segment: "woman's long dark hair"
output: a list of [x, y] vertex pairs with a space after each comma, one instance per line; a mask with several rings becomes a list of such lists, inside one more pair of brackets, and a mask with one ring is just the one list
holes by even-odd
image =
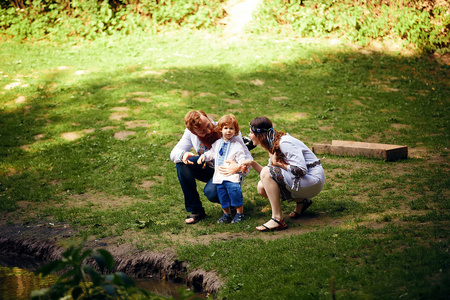
[[[285, 155], [281, 152], [280, 147], [280, 141], [281, 137], [285, 135], [286, 133], [282, 131], [277, 131], [273, 129], [273, 123], [265, 116], [261, 116], [253, 119], [250, 123], [251, 129], [260, 142], [263, 148], [264, 148], [271, 154], [275, 153], [276, 157], [278, 161], [286, 163], [285, 159]], [[272, 129], [275, 131], [274, 137], [272, 143], [269, 142], [268, 136], [267, 132]], [[257, 129], [261, 129], [259, 133]]]

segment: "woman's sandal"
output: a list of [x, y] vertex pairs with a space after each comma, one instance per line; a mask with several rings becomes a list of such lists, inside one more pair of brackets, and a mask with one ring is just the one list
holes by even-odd
[[265, 228], [259, 229], [258, 228], [257, 226], [256, 229], [257, 230], [261, 232], [278, 231], [283, 230], [288, 228], [287, 224], [285, 223], [284, 219], [280, 220], [280, 221], [274, 218], [272, 218], [270, 219], [274, 221], [279, 224], [278, 225], [278, 226], [271, 228], [268, 227], [264, 224], [260, 225]]
[[299, 214], [295, 210], [290, 213], [289, 216], [292, 219], [296, 219], [300, 218], [300, 217], [306, 209], [310, 207], [313, 202], [311, 199], [305, 199], [303, 202], [303, 206]]
[[[194, 224], [203, 219], [207, 216], [206, 215], [203, 211], [203, 213], [193, 213], [187, 216], [185, 220], [185, 224]], [[189, 219], [193, 219], [193, 221], [189, 222], [188, 221]]]

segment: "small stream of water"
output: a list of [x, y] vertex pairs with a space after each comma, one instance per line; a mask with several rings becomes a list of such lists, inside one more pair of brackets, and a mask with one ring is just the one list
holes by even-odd
[[[48, 276], [46, 277], [38, 276], [34, 273], [30, 271], [18, 268], [11, 268], [0, 266], [0, 299], [9, 300], [27, 300], [31, 299], [30, 295], [31, 291], [49, 287], [57, 281], [57, 276]], [[175, 283], [154, 278], [140, 278], [135, 280], [137, 286], [159, 296], [168, 297], [172, 297], [175, 299], [179, 299], [178, 288], [186, 288], [186, 285], [179, 283]], [[206, 299], [205, 295], [196, 293], [195, 296], [201, 299]]]

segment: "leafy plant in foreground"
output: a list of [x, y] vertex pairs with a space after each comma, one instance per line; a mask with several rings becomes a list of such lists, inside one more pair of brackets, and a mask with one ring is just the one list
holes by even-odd
[[[48, 288], [33, 291], [31, 295], [33, 299], [59, 299], [70, 295], [74, 299], [126, 299], [132, 296], [142, 295], [149, 299], [153, 299], [147, 291], [141, 289], [137, 289], [134, 280], [126, 274], [120, 272], [112, 274], [106, 275], [101, 274], [104, 270], [111, 272], [115, 264], [113, 257], [107, 250], [101, 249], [94, 251], [90, 249], [83, 251], [84, 242], [77, 246], [72, 246], [62, 253], [62, 259], [51, 262], [38, 270], [37, 272], [45, 276], [55, 272], [64, 271], [55, 284]], [[82, 263], [88, 258], [93, 258], [101, 272], [100, 274], [93, 266]]]

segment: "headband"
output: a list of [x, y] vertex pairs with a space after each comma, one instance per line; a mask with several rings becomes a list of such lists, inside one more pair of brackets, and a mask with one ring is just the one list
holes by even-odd
[[256, 132], [258, 133], [267, 131], [270, 129], [258, 128], [254, 127], [256, 126], [250, 125], [249, 126], [251, 131], [255, 133]]
[[273, 145], [273, 141], [275, 137], [275, 131], [273, 127], [267, 128], [269, 129], [259, 128], [254, 127], [256, 126], [250, 125], [250, 130], [254, 133], [258, 132], [256, 133], [266, 132], [267, 138], [269, 145], [269, 146], [271, 149]]

